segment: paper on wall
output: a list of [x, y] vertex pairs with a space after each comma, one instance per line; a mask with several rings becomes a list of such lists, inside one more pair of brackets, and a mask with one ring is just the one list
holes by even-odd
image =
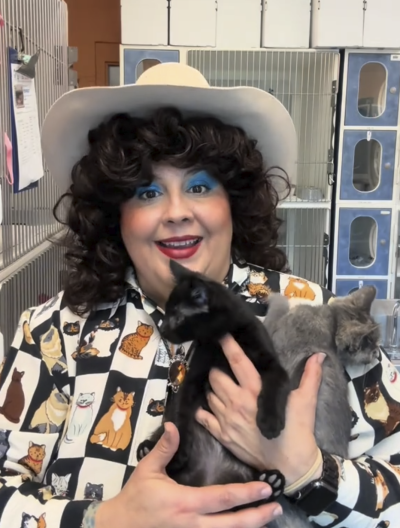
[[18, 156], [18, 191], [23, 189], [42, 178], [44, 173], [42, 155], [36, 93], [35, 86], [35, 80], [17, 72], [20, 66], [19, 64], [11, 63], [12, 105], [14, 116]]

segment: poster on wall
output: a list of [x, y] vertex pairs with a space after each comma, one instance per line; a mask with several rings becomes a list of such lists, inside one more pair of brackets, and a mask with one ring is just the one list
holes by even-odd
[[10, 68], [10, 101], [12, 132], [12, 138], [13, 186], [15, 193], [35, 187], [39, 179], [43, 177], [44, 173], [40, 134], [37, 100], [35, 87], [34, 68], [29, 68], [29, 57], [27, 63], [22, 63], [16, 49], [9, 48]]

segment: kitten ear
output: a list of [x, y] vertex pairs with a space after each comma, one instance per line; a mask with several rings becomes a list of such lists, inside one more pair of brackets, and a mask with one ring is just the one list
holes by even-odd
[[376, 296], [376, 287], [372, 286], [365, 286], [359, 289], [354, 292], [349, 296], [356, 305], [363, 310], [369, 313], [371, 309], [372, 303]]
[[172, 274], [177, 281], [186, 277], [192, 276], [192, 272], [177, 262], [171, 259], [170, 262], [170, 269], [172, 273]]

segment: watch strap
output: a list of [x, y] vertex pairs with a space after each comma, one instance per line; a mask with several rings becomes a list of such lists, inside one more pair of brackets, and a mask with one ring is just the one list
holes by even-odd
[[337, 500], [339, 483], [339, 468], [338, 463], [333, 456], [321, 450], [323, 461], [323, 468], [321, 477], [309, 483], [299, 490], [292, 496], [286, 498], [291, 502], [305, 512], [307, 516], [317, 516]]

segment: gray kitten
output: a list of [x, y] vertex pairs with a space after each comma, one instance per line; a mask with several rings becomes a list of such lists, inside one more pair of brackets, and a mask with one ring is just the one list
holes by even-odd
[[[319, 447], [331, 454], [347, 459], [351, 427], [351, 411], [349, 406], [347, 382], [343, 366], [368, 364], [379, 356], [379, 326], [370, 315], [371, 306], [376, 294], [375, 287], [366, 286], [343, 298], [333, 299], [330, 304], [322, 306], [298, 305], [289, 310], [289, 301], [280, 294], [271, 294], [267, 300], [269, 308], [264, 323], [282, 363], [291, 378], [292, 388], [298, 387], [305, 363], [310, 356], [319, 352], [323, 352], [327, 355], [323, 365], [322, 380], [318, 397], [315, 431], [316, 442]], [[312, 526], [303, 512], [291, 504], [284, 497], [278, 500], [282, 505], [284, 514], [274, 522], [269, 524], [269, 528], [311, 528]]]

